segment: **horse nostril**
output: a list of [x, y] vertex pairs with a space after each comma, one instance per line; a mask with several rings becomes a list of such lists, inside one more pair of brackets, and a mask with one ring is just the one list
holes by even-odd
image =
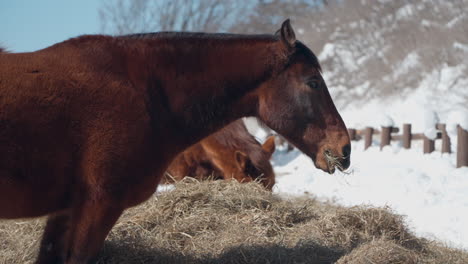
[[342, 149], [342, 154], [343, 158], [349, 158], [351, 153], [351, 146], [352, 145], [349, 144], [345, 145]]

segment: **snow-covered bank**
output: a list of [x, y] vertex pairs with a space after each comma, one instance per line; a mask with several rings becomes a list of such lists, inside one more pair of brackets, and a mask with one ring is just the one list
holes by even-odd
[[341, 174], [329, 175], [316, 169], [310, 159], [296, 150], [289, 153], [278, 151], [274, 154], [273, 162], [277, 176], [277, 183], [273, 191], [282, 195], [301, 195], [305, 193], [314, 195], [321, 199], [328, 199], [347, 206], [366, 204], [391, 207], [399, 214], [406, 215], [409, 226], [419, 235], [445, 242], [452, 246], [468, 249], [468, 174], [468, 167], [455, 169], [455, 154], [450, 155], [437, 153], [423, 155], [420, 149], [407, 150], [400, 148], [397, 144], [384, 148], [382, 152], [378, 147], [372, 147], [364, 152], [362, 142], [353, 142], [352, 167], [349, 174]]

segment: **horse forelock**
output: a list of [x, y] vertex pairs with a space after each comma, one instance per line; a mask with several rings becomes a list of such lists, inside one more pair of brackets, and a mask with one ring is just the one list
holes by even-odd
[[300, 41], [296, 41], [296, 45], [295, 52], [290, 56], [300, 55], [304, 56], [310, 64], [314, 67], [320, 72], [322, 72], [322, 69], [318, 59], [316, 55], [305, 45], [301, 42]]

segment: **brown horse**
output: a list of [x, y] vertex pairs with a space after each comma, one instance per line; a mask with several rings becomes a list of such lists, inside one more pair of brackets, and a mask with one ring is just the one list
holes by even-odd
[[250, 182], [256, 180], [263, 184], [270, 191], [275, 183], [275, 177], [272, 166], [269, 161], [275, 148], [275, 136], [269, 137], [262, 146], [248, 131], [242, 120], [237, 120], [214, 134], [206, 138], [180, 153], [171, 163], [167, 171], [165, 182], [170, 183], [181, 180], [186, 176], [193, 176], [199, 179], [205, 179], [209, 177], [228, 180], [235, 179], [240, 182]]
[[42, 241], [37, 263], [88, 263], [97, 255], [108, 233], [123, 211], [146, 200], [152, 195], [171, 161], [183, 150], [235, 120], [245, 116], [255, 116], [287, 139], [312, 159], [316, 167], [330, 173], [336, 168], [345, 169], [350, 165], [350, 142], [346, 127], [334, 105], [322, 76], [316, 56], [302, 43], [297, 41], [289, 21], [285, 21], [276, 35], [248, 35], [185, 33], [165, 33], [143, 34], [115, 37], [98, 35], [77, 37], [32, 53], [0, 53], [0, 218], [19, 218], [49, 215]]

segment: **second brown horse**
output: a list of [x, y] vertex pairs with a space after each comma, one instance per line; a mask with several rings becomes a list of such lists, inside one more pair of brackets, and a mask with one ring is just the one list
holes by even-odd
[[234, 179], [240, 182], [244, 182], [259, 181], [266, 189], [271, 190], [275, 183], [275, 175], [272, 167], [269, 161], [275, 149], [274, 136], [269, 137], [262, 146], [248, 131], [242, 120], [237, 120], [219, 131], [187, 149], [178, 155], [172, 162], [167, 171], [165, 182], [170, 183], [180, 180], [186, 176], [191, 176], [200, 179], [204, 179], [209, 178], [230, 180]]

